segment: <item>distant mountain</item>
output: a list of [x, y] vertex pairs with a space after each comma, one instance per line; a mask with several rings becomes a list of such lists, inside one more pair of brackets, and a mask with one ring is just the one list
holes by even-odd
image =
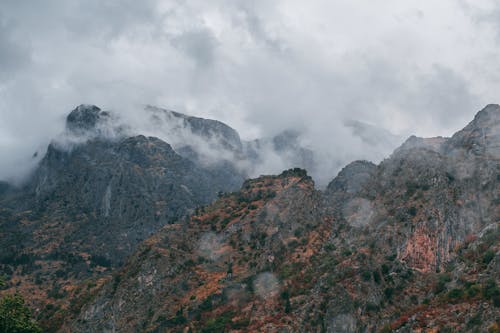
[[500, 304], [500, 159], [498, 154], [500, 143], [500, 106], [490, 105], [477, 114], [471, 123], [450, 138], [425, 139], [412, 137], [379, 165], [364, 161], [356, 161], [345, 167], [323, 192], [315, 189], [313, 180], [301, 169], [288, 170], [277, 176], [265, 176], [246, 181], [238, 192], [223, 195], [213, 203], [199, 209], [190, 217], [168, 225], [142, 243], [122, 268], [98, 288], [92, 289], [76, 320], [67, 320], [61, 332], [408, 332], [495, 332], [499, 328]]
[[390, 147], [398, 145], [401, 141], [401, 137], [390, 132], [382, 128], [377, 127], [373, 125], [368, 124], [358, 120], [349, 120], [344, 123], [346, 127], [350, 128], [353, 134], [358, 137], [364, 142], [373, 147]]

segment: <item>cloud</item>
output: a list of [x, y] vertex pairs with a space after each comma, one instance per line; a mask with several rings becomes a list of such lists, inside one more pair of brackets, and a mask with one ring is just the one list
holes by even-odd
[[303, 143], [318, 152], [320, 159], [317, 173], [325, 178], [332, 178], [337, 170], [352, 159], [362, 158], [379, 161], [388, 149], [378, 149], [366, 144], [345, 124], [353, 120], [391, 131], [398, 135], [449, 135], [464, 125], [487, 103], [496, 102], [499, 81], [498, 42], [495, 31], [478, 22], [477, 7], [484, 18], [499, 11], [487, 1], [445, 0], [438, 3], [424, 3], [417, 1], [297, 1], [189, 0], [105, 1], [92, 0], [44, 1], [23, 1], [5, 0], [0, 6], [0, 179], [11, 179], [27, 173], [28, 167], [20, 171], [17, 165], [28, 165], [34, 151], [41, 149], [63, 129], [65, 113], [82, 103], [89, 103], [135, 117], [146, 103], [194, 115], [218, 119], [237, 129], [244, 139], [272, 136], [288, 128], [301, 129]]
[[191, 58], [201, 70], [213, 65], [216, 42], [210, 31], [205, 29], [205, 30], [192, 31], [186, 32], [172, 38], [172, 45]]

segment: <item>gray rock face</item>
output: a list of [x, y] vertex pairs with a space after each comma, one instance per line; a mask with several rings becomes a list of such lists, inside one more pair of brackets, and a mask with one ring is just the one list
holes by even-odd
[[495, 154], [494, 148], [500, 143], [500, 138], [497, 134], [499, 126], [500, 108], [496, 106], [487, 106], [484, 110], [480, 111], [472, 122], [449, 139], [437, 138], [432, 139], [410, 138], [388, 159], [382, 162], [367, 186], [371, 190], [364, 193], [369, 197], [385, 194], [385, 201], [373, 204], [383, 207], [396, 206], [401, 207], [392, 212], [396, 219], [408, 225], [409, 229], [405, 231], [405, 239], [400, 247], [398, 257], [413, 268], [428, 271], [443, 270], [446, 262], [453, 258], [453, 249], [483, 228], [500, 220], [500, 208], [496, 199], [500, 196], [498, 177], [500, 173], [500, 160]]
[[484, 157], [489, 156], [495, 159], [500, 159], [500, 106], [496, 104], [490, 104], [476, 114], [475, 118], [462, 130], [453, 135], [452, 137], [443, 148], [444, 153], [454, 156], [460, 155], [463, 156], [468, 153]]
[[47, 155], [42, 161], [31, 186], [34, 192], [37, 209], [62, 210], [61, 202], [67, 202], [61, 214], [78, 216], [82, 213], [85, 217], [67, 239], [71, 243], [80, 239], [88, 239], [88, 250], [106, 256], [116, 264], [134, 249], [136, 244], [163, 225], [186, 214], [190, 209], [209, 202], [215, 198], [218, 191], [231, 191], [233, 185], [218, 175], [197, 166], [192, 162], [176, 154], [169, 145], [159, 139], [136, 136], [116, 143], [96, 140], [75, 148], [70, 152], [61, 151], [53, 146], [49, 147]]

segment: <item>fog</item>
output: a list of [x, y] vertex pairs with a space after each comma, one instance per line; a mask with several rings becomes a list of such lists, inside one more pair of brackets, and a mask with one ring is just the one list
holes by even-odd
[[[244, 140], [272, 137], [287, 129], [300, 130], [300, 144], [316, 152], [314, 176], [322, 182], [332, 177], [345, 164], [355, 159], [381, 160], [404, 138], [412, 134], [423, 136], [450, 135], [470, 121], [475, 113], [486, 104], [498, 102], [499, 75], [500, 5], [493, 1], [447, 0], [436, 3], [413, 1], [276, 1], [217, 0], [213, 1], [76, 1], [25, 1], [5, 0], [0, 3], [0, 179], [18, 181], [24, 178], [41, 157], [47, 144], [64, 130], [64, 117], [78, 104], [89, 103], [114, 112], [138, 125], [145, 105], [154, 105], [192, 115], [220, 120], [236, 129]], [[251, 173], [275, 173], [289, 163], [269, 150], [269, 156]]]

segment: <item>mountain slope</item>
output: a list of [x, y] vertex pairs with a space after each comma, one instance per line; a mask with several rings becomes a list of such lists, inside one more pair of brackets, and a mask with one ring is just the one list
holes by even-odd
[[210, 202], [217, 197], [218, 193], [238, 188], [243, 181], [242, 175], [232, 167], [219, 168], [207, 167], [181, 156], [167, 143], [157, 138], [140, 135], [129, 136], [126, 127], [117, 126], [113, 115], [94, 106], [81, 105], [67, 116], [66, 132], [49, 146], [37, 169], [24, 187], [19, 189], [3, 186], [0, 202], [0, 268], [10, 281], [7, 292], [18, 290], [40, 311], [50, 302], [66, 309], [75, 289], [87, 279], [104, 276], [123, 263], [126, 257], [133, 252], [138, 244], [163, 226], [192, 212], [196, 207]]
[[314, 189], [314, 184], [302, 169], [290, 170], [278, 176], [267, 176], [247, 181], [239, 192], [225, 195], [212, 204], [201, 208], [187, 220], [180, 220], [166, 227], [144, 242], [123, 268], [97, 291], [94, 299], [84, 306], [77, 320], [66, 324], [64, 331], [108, 332], [119, 331], [142, 332], [253, 332], [257, 331], [274, 332], [461, 332], [498, 330], [500, 311], [500, 225], [500, 161], [496, 149], [499, 144], [500, 106], [490, 105], [478, 113], [474, 120], [451, 138], [422, 139], [413, 137], [377, 166], [367, 162], [355, 162], [344, 168], [323, 193]]

